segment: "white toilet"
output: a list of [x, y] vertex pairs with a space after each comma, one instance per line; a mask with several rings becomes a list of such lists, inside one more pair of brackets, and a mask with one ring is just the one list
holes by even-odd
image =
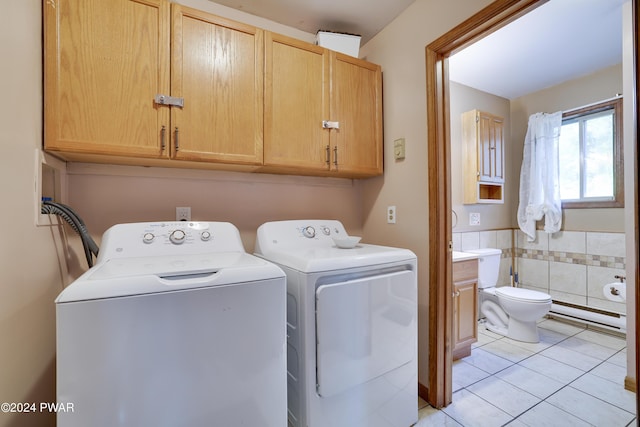
[[542, 292], [508, 286], [496, 287], [499, 271], [501, 250], [487, 248], [467, 251], [478, 255], [478, 274], [481, 306], [480, 311], [486, 318], [485, 326], [489, 330], [515, 340], [535, 343], [540, 341], [536, 322], [549, 312], [552, 302], [550, 295]]

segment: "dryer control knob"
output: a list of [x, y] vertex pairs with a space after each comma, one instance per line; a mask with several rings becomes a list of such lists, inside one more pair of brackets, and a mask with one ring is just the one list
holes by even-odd
[[204, 241], [209, 241], [211, 238], [211, 233], [208, 231], [203, 231], [201, 234], [201, 240]]
[[172, 232], [169, 237], [170, 241], [175, 244], [181, 244], [185, 241], [186, 237], [186, 233], [182, 230], [179, 229]]
[[314, 227], [310, 226], [308, 226], [303, 228], [303, 235], [308, 238], [312, 238], [315, 237], [316, 232]]
[[143, 234], [143, 242], [148, 244], [153, 242], [153, 241], [155, 237], [153, 233], [148, 233], [150, 232]]

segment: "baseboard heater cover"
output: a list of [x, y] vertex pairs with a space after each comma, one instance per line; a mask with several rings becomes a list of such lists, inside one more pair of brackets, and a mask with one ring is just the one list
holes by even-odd
[[554, 300], [549, 314], [568, 319], [582, 322], [596, 326], [626, 333], [626, 316], [624, 315], [572, 304]]

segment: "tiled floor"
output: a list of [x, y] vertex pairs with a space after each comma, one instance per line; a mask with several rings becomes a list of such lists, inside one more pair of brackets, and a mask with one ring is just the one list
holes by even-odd
[[623, 388], [626, 371], [626, 343], [623, 338], [547, 318], [539, 323], [541, 341], [536, 344], [522, 343], [485, 330], [481, 323], [478, 328], [479, 339], [469, 356], [453, 363], [453, 402], [441, 410], [436, 410], [422, 401], [417, 427], [436, 426], [492, 427], [503, 426], [515, 427], [580, 426], [624, 427], [636, 425], [636, 394]]

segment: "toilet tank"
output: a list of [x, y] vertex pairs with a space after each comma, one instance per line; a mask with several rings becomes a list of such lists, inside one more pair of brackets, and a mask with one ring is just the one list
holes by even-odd
[[482, 249], [468, 250], [464, 252], [478, 254], [478, 288], [484, 288], [495, 287], [497, 283], [499, 272], [501, 253], [501, 249], [487, 248]]

